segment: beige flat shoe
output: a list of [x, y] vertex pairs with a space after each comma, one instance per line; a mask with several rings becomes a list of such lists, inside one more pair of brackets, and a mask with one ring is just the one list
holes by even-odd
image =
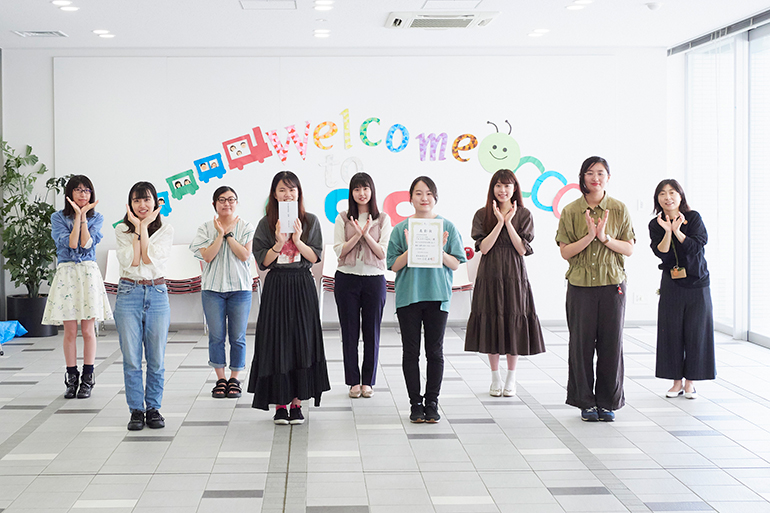
[[350, 387], [349, 393], [349, 397], [352, 398], [360, 398], [362, 394], [361, 387], [360, 385], [355, 385]]
[[504, 385], [501, 383], [492, 383], [489, 390], [489, 395], [495, 397], [501, 397], [503, 393], [502, 386]]
[[363, 385], [362, 390], [362, 396], [365, 398], [370, 398], [372, 397], [374, 392], [373, 391], [372, 387], [368, 385]]

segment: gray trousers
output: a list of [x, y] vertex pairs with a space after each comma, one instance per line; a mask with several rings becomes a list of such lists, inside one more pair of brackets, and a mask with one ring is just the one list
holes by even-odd
[[[569, 284], [566, 299], [566, 312], [569, 331], [569, 371], [566, 404], [585, 409], [596, 406], [610, 410], [620, 409], [625, 404], [623, 391], [624, 371], [622, 344], [622, 337], [625, 309], [626, 287], [624, 282], [619, 285], [612, 285], [597, 287], [580, 287]], [[594, 353], [597, 358], [595, 376], [594, 380]]]

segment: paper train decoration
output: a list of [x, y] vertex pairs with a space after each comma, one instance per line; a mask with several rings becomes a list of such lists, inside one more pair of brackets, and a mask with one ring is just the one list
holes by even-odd
[[221, 154], [217, 153], [206, 157], [195, 160], [194, 164], [197, 170], [199, 180], [205, 183], [207, 183], [213, 178], [221, 179], [226, 172], [225, 168], [222, 161]]
[[165, 178], [171, 192], [172, 197], [177, 200], [181, 200], [182, 197], [188, 194], [194, 195], [199, 188], [198, 184], [191, 169], [177, 174], [167, 178]]
[[160, 214], [166, 217], [172, 212], [172, 208], [170, 204], [168, 191], [163, 191], [158, 193], [157, 192], [158, 199], [158, 203], [160, 207]]

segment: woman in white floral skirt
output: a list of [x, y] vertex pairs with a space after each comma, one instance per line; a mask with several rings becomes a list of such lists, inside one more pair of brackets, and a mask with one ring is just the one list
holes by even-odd
[[[101, 229], [104, 217], [95, 211], [97, 201], [92, 182], [85, 175], [75, 175], [68, 180], [65, 189], [65, 208], [52, 214], [52, 237], [56, 244], [58, 265], [48, 298], [42, 322], [44, 324], [64, 326], [63, 348], [67, 369], [65, 376], [66, 393], [65, 398], [89, 398], [94, 384], [94, 365], [96, 349], [95, 322], [113, 318], [100, 270], [95, 261], [95, 246], [102, 238]], [[84, 342], [82, 377], [77, 366], [77, 344], [76, 344], [79, 321]]]

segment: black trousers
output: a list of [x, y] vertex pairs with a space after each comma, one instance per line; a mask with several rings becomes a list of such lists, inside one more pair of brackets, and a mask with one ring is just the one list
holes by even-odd
[[[580, 287], [569, 284], [566, 301], [566, 312], [570, 336], [569, 341], [569, 372], [566, 404], [585, 409], [595, 406], [615, 411], [624, 405], [624, 394], [623, 389], [624, 371], [622, 343], [626, 291], [625, 282], [619, 285], [612, 285], [597, 287]], [[594, 353], [597, 357], [595, 379], [594, 378]]]
[[[338, 271], [335, 275], [335, 284], [334, 293], [341, 329], [345, 375], [345, 381], [348, 386], [363, 384], [373, 386], [376, 380], [381, 321], [386, 298], [386, 281], [384, 276], [363, 276], [343, 273]], [[364, 356], [361, 371], [358, 365], [358, 353], [359, 331], [362, 335], [364, 346]]]
[[419, 364], [421, 335], [421, 328], [424, 327], [427, 365], [426, 387], [424, 397], [426, 403], [438, 401], [443, 375], [444, 362], [443, 357], [443, 341], [448, 314], [440, 309], [441, 302], [436, 301], [414, 303], [397, 309], [397, 313], [401, 334], [403, 348], [402, 367], [411, 405], [423, 403], [421, 392], [421, 384]]
[[661, 282], [658, 316], [657, 349], [656, 354], [656, 377], [675, 380], [685, 378], [689, 380], [706, 380], [715, 379], [716, 375], [712, 300], [709, 287], [689, 289], [681, 287], [672, 280], [668, 271], [664, 271]]

